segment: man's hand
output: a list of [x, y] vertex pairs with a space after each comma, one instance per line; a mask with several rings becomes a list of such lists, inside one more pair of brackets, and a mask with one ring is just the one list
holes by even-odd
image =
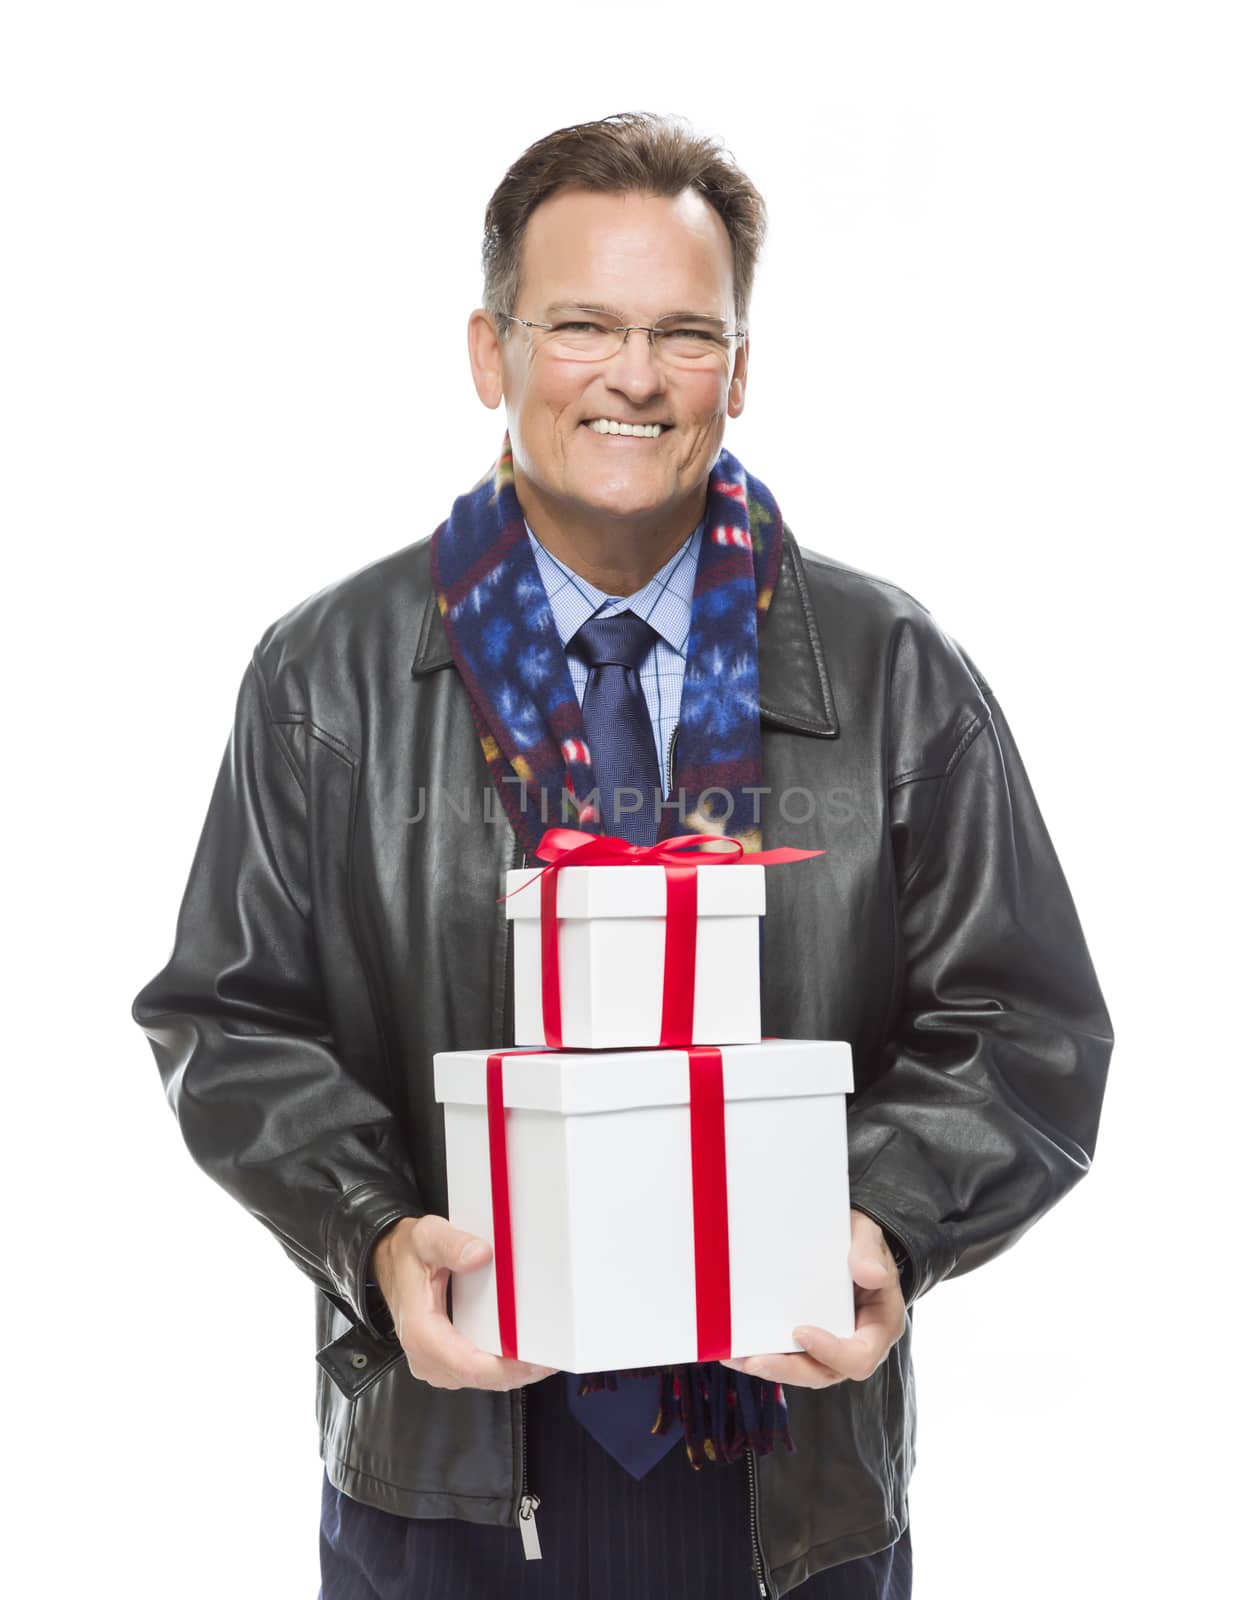
[[491, 1253], [490, 1245], [478, 1237], [452, 1227], [446, 1218], [431, 1214], [416, 1218], [401, 1218], [381, 1235], [372, 1253], [373, 1275], [388, 1305], [412, 1375], [438, 1388], [508, 1390], [541, 1380], [560, 1370], [503, 1358], [481, 1351], [456, 1329], [447, 1314], [447, 1288], [450, 1271], [468, 1272], [486, 1263]]
[[812, 1326], [793, 1329], [793, 1340], [804, 1348], [807, 1354], [773, 1354], [721, 1361], [721, 1365], [752, 1376], [787, 1385], [823, 1388], [847, 1379], [866, 1380], [879, 1367], [905, 1328], [906, 1312], [898, 1270], [880, 1227], [869, 1217], [851, 1207], [851, 1241], [848, 1263], [855, 1287], [856, 1332], [846, 1339]]

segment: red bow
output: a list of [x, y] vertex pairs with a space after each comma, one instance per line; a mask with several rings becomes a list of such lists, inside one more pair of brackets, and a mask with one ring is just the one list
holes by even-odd
[[822, 854], [823, 850], [808, 850], [786, 847], [747, 853], [740, 839], [721, 835], [685, 834], [646, 845], [635, 844], [619, 836], [591, 833], [566, 827], [551, 827], [544, 831], [534, 855], [549, 863], [535, 878], [569, 865], [637, 865], [684, 864], [684, 857], [695, 856], [693, 866], [731, 864], [744, 857], [744, 864], [779, 864]]

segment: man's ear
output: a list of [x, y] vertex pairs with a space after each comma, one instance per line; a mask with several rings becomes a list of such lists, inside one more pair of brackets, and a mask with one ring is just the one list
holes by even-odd
[[490, 409], [498, 408], [503, 398], [503, 351], [493, 320], [487, 311], [479, 307], [470, 314], [467, 335], [472, 377], [481, 402]]
[[750, 337], [748, 332], [737, 347], [728, 398], [728, 415], [732, 418], [739, 416], [744, 408], [746, 384], [747, 380]]

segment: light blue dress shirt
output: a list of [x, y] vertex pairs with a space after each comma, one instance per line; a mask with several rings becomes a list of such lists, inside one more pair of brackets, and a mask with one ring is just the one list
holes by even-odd
[[[583, 622], [596, 616], [610, 616], [628, 610], [645, 619], [659, 636], [638, 668], [657, 746], [663, 795], [668, 798], [671, 786], [669, 751], [679, 712], [692, 602], [705, 519], [641, 589], [626, 597], [610, 596], [587, 581], [544, 548], [527, 523], [527, 531], [561, 642], [566, 646]], [[567, 651], [570, 674], [581, 705], [588, 678], [588, 667]]]

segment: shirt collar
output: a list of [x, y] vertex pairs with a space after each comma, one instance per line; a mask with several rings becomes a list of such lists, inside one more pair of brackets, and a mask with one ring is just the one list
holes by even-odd
[[526, 522], [526, 528], [562, 644], [567, 644], [583, 623], [612, 601], [612, 613], [627, 609], [644, 618], [676, 652], [685, 656], [699, 552], [706, 518], [640, 590], [620, 599], [592, 585], [545, 548]]

